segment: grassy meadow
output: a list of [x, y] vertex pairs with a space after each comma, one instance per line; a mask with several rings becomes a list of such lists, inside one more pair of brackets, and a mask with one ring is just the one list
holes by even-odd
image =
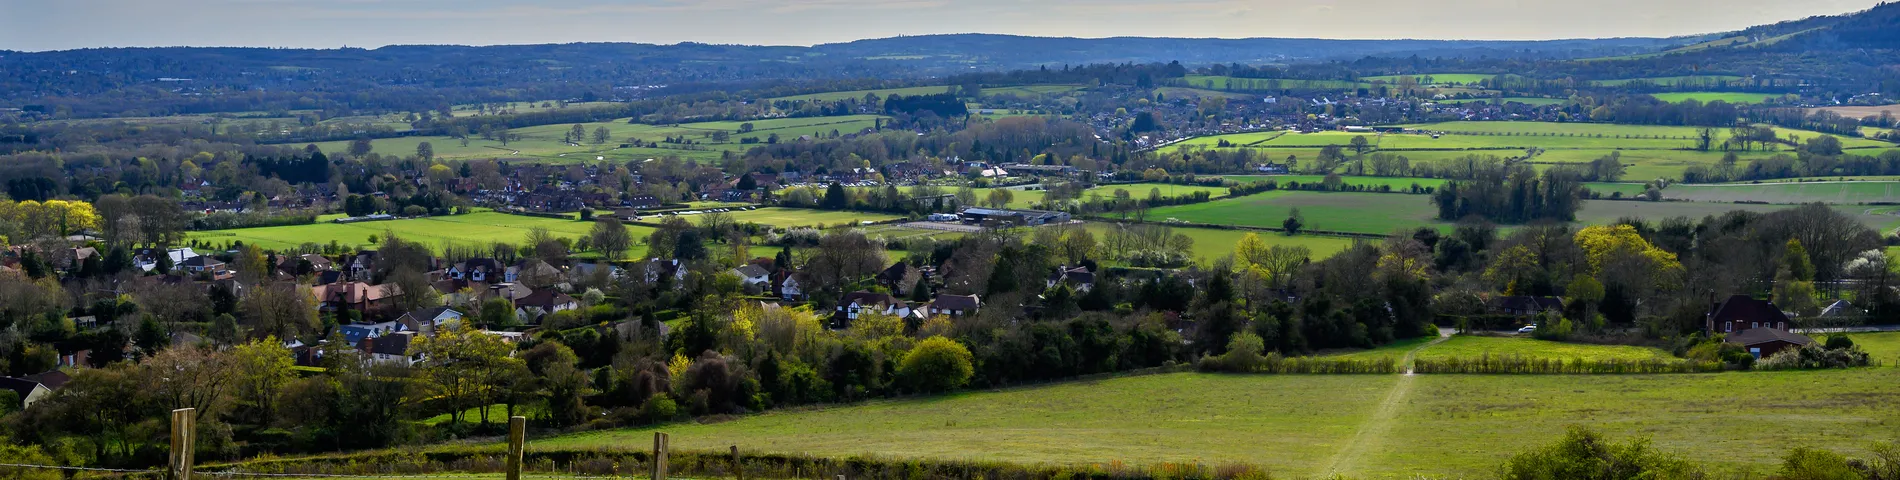
[[1656, 77], [1592, 81], [1590, 83], [1597, 86], [1612, 87], [1621, 86], [1636, 82], [1643, 82], [1659, 86], [1704, 85], [1721, 85], [1726, 82], [1743, 81], [1744, 77], [1728, 75], [1700, 75], [1692, 76]]
[[1620, 345], [1597, 345], [1559, 342], [1520, 337], [1455, 336], [1444, 342], [1426, 347], [1418, 353], [1417, 359], [1472, 358], [1488, 355], [1495, 357], [1502, 356], [1515, 356], [1531, 358], [1569, 360], [1577, 359], [1594, 360], [1642, 360], [1660, 358], [1674, 358], [1670, 353], [1655, 348]]
[[1820, 202], [1834, 204], [1856, 204], [1878, 202], [1900, 202], [1900, 182], [1886, 181], [1864, 181], [1832, 182], [1822, 181], [1818, 182], [1792, 182], [1749, 184], [1678, 184], [1664, 190], [1664, 198], [1691, 201], [1708, 202], [1729, 202], [1748, 201], [1778, 203], [1805, 203]]
[[721, 450], [732, 444], [751, 451], [842, 456], [872, 454], [885, 457], [1071, 464], [1194, 462], [1213, 464], [1240, 462], [1262, 465], [1277, 477], [1318, 477], [1337, 472], [1354, 478], [1483, 477], [1513, 453], [1558, 439], [1567, 425], [1582, 425], [1618, 438], [1648, 437], [1663, 451], [1690, 455], [1719, 474], [1762, 475], [1773, 470], [1790, 447], [1803, 445], [1857, 453], [1873, 440], [1893, 440], [1893, 424], [1900, 421], [1900, 369], [1657, 375], [1286, 375], [1164, 374], [838, 406], [778, 411], [715, 423], [581, 433], [530, 442], [530, 448], [637, 448], [656, 430], [668, 432], [676, 449]]
[[[1186, 235], [1194, 240], [1191, 252], [1196, 261], [1204, 264], [1232, 254], [1235, 246], [1247, 233], [1255, 233], [1268, 245], [1307, 247], [1311, 251], [1313, 260], [1320, 260], [1331, 256], [1351, 246], [1355, 240], [1350, 238], [1333, 236], [1299, 235], [1289, 236], [1271, 232], [1253, 232], [1237, 230], [1185, 227], [1172, 227], [1174, 232]], [[1116, 228], [1111, 222], [1088, 222], [1087, 227], [1100, 241], [1109, 229]]]
[[1361, 77], [1360, 80], [1368, 82], [1378, 81], [1388, 83], [1398, 83], [1402, 77], [1410, 77], [1420, 84], [1424, 85], [1439, 84], [1475, 84], [1497, 76], [1493, 74], [1446, 73], [1437, 73], [1433, 74], [1401, 75], [1393, 75]]
[[1781, 98], [1781, 95], [1771, 94], [1735, 92], [1673, 92], [1652, 94], [1659, 100], [1669, 102], [1682, 102], [1688, 100], [1695, 100], [1699, 102], [1706, 103], [1718, 100], [1733, 104], [1745, 104], [1764, 103], [1768, 100]]

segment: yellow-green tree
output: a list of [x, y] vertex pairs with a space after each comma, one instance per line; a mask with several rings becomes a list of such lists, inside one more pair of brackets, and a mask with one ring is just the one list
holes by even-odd
[[953, 390], [967, 384], [973, 374], [973, 355], [964, 345], [945, 337], [931, 337], [921, 341], [904, 356], [898, 368], [898, 377], [911, 388], [921, 392], [940, 392]]
[[1674, 254], [1654, 246], [1640, 236], [1633, 226], [1626, 225], [1594, 226], [1582, 229], [1575, 236], [1576, 243], [1584, 250], [1589, 274], [1603, 280], [1605, 284], [1618, 283], [1633, 286], [1640, 280], [1642, 286], [1653, 288], [1667, 288], [1682, 271], [1682, 266]]
[[[498, 395], [497, 383], [499, 378], [521, 360], [509, 357], [511, 346], [499, 337], [484, 333], [456, 322], [439, 329], [435, 336], [419, 336], [408, 353], [422, 356], [421, 368], [435, 392], [449, 406], [451, 423], [460, 423], [469, 409], [489, 405]], [[486, 408], [481, 413], [486, 417]]]

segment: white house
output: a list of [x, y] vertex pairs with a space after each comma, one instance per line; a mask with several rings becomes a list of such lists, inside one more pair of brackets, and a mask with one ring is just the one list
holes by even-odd
[[729, 272], [741, 278], [741, 282], [747, 292], [759, 292], [764, 290], [769, 287], [770, 281], [770, 272], [763, 268], [756, 265], [749, 264], [730, 270]]

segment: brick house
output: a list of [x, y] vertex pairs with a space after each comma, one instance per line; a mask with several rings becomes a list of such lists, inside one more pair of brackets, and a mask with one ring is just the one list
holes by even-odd
[[1705, 331], [1710, 334], [1731, 334], [1757, 328], [1766, 328], [1786, 330], [1792, 326], [1787, 315], [1771, 302], [1754, 298], [1746, 295], [1732, 295], [1721, 303], [1713, 304], [1705, 322]]

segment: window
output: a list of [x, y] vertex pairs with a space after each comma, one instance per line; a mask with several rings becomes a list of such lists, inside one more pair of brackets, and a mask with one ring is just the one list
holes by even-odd
[[1724, 323], [1724, 332], [1732, 332], [1734, 324], [1732, 323]]
[[1759, 328], [1760, 326], [1759, 322], [1751, 322], [1751, 327], [1749, 328]]

